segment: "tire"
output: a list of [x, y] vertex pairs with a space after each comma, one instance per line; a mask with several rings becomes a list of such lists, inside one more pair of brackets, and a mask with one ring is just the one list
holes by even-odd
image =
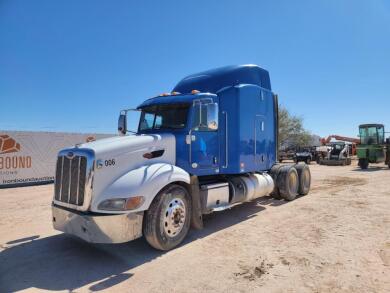
[[188, 190], [181, 185], [172, 184], [160, 191], [151, 204], [148, 210], [145, 212], [143, 224], [143, 234], [149, 244], [156, 249], [165, 251], [174, 248], [182, 242], [189, 230], [191, 220], [191, 199]]
[[321, 160], [321, 158], [319, 157], [317, 157], [316, 162], [318, 164], [320, 164]]
[[311, 174], [309, 166], [305, 164], [298, 164], [294, 166], [297, 171], [299, 179], [299, 184], [298, 193], [301, 195], [306, 195], [309, 193], [311, 185]]
[[369, 161], [367, 159], [363, 158], [361, 158], [360, 160], [359, 158], [359, 163], [357, 164], [361, 167], [360, 168], [364, 170], [368, 168], [369, 164]]
[[309, 158], [306, 159], [306, 163], [308, 166], [311, 162], [311, 159]]
[[299, 184], [299, 177], [297, 171], [294, 167], [290, 165], [291, 166], [284, 166], [280, 168], [279, 173], [277, 179], [277, 184], [281, 197], [286, 200], [291, 201], [295, 199], [298, 194]]
[[279, 172], [282, 167], [282, 165], [276, 164], [274, 165], [273, 165], [270, 171], [270, 174], [274, 182], [274, 189], [270, 195], [271, 196], [276, 199], [281, 199], [280, 193], [279, 189], [277, 185], [277, 179]]

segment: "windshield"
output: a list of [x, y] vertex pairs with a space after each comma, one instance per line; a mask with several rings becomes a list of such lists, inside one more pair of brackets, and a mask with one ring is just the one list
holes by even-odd
[[186, 126], [189, 107], [189, 104], [170, 104], [166, 105], [155, 105], [146, 107], [142, 109], [139, 126], [139, 131], [155, 130], [166, 129], [181, 129]]
[[384, 139], [384, 128], [382, 127], [370, 126], [372, 127], [364, 127], [360, 128], [360, 132], [361, 144], [369, 144], [367, 145], [374, 144], [379, 144], [383, 143]]

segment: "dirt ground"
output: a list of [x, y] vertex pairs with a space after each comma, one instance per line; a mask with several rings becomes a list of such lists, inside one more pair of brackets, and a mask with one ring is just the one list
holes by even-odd
[[292, 202], [280, 201], [265, 197], [210, 216], [206, 219], [205, 229], [198, 231], [192, 230], [183, 245], [167, 253], [158, 252], [149, 247], [143, 239], [120, 245], [93, 245], [52, 230], [50, 204], [54, 185], [0, 190], [0, 292], [31, 291], [44, 291], [48, 290], [75, 292], [101, 291], [124, 292], [348, 292], [390, 292], [390, 169], [383, 167], [372, 167], [367, 171], [359, 171], [355, 165], [344, 167], [330, 167], [311, 164], [313, 184], [311, 193]]

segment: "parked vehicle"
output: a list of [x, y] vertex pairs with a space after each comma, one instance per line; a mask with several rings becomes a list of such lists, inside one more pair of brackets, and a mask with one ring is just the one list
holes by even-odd
[[319, 160], [319, 164], [323, 165], [340, 166], [351, 165], [351, 161], [352, 162], [350, 153], [352, 148], [352, 143], [343, 141], [334, 141], [336, 142], [331, 142], [329, 143], [329, 147], [330, 147], [326, 156], [320, 159]]
[[287, 160], [294, 160], [295, 158], [295, 150], [293, 149], [282, 149], [284, 150], [279, 150], [278, 153], [279, 157], [279, 161], [280, 163]]
[[360, 144], [357, 148], [357, 154], [359, 161], [359, 165], [361, 169], [367, 169], [370, 163], [379, 163], [383, 162], [390, 167], [390, 139], [385, 139], [385, 132], [384, 125], [380, 124], [364, 124], [359, 126], [360, 140]]
[[144, 235], [148, 243], [156, 249], [169, 250], [181, 243], [185, 237], [191, 225], [199, 229], [203, 227], [202, 215], [229, 208], [234, 205], [268, 195], [292, 201], [299, 194], [304, 195], [309, 192], [311, 180], [310, 170], [306, 164], [286, 165], [276, 165], [278, 138], [278, 98], [271, 90], [269, 72], [254, 65], [245, 65], [220, 68], [188, 76], [179, 82], [171, 93], [158, 96], [145, 101], [134, 110], [141, 113], [138, 128], [134, 135], [128, 135], [127, 119], [132, 110], [121, 110], [118, 123], [119, 136], [100, 140], [62, 150], [58, 155], [52, 211], [54, 228], [79, 237], [89, 242], [106, 243], [117, 243], [130, 241]]
[[294, 160], [296, 163], [301, 162], [305, 162], [306, 164], [310, 164], [312, 160], [313, 161], [316, 160], [316, 147], [303, 147], [305, 148], [300, 148], [295, 154]]

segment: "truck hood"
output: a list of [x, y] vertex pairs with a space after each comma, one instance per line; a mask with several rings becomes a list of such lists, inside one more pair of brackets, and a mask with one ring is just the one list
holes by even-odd
[[81, 144], [78, 148], [85, 148], [93, 150], [97, 160], [100, 157], [110, 157], [121, 156], [127, 153], [133, 153], [134, 151], [143, 150], [148, 151], [156, 149], [160, 147], [165, 148], [175, 149], [175, 137], [171, 134], [150, 134], [146, 135], [139, 135], [117, 136], [101, 139], [91, 142]]
[[[113, 196], [110, 194], [106, 195], [105, 190], [117, 180], [129, 172], [138, 168], [158, 163], [163, 163], [175, 165], [176, 157], [176, 143], [174, 135], [168, 133], [166, 134], [132, 135], [126, 136], [118, 136], [102, 139], [92, 142], [83, 144], [78, 147], [81, 149], [90, 149], [94, 151], [95, 157], [95, 166], [93, 183], [92, 200], [98, 200], [105, 196]], [[151, 154], [152, 152], [159, 153], [154, 157], [150, 157], [144, 154]], [[126, 196], [125, 192], [122, 196]]]

